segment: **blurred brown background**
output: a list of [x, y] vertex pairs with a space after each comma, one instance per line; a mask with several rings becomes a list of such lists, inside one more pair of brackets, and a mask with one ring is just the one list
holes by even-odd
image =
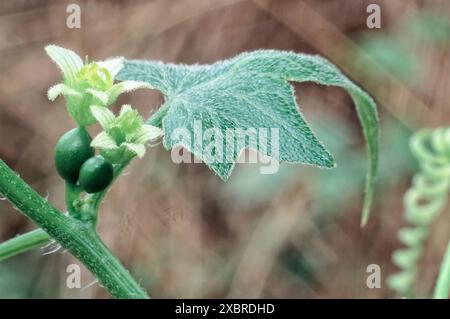
[[[296, 85], [298, 102], [314, 130], [336, 157], [339, 168], [324, 171], [295, 165], [282, 165], [277, 175], [260, 175], [256, 165], [239, 164], [226, 185], [202, 164], [175, 165], [161, 145], [151, 149], [143, 160], [136, 160], [109, 193], [101, 213], [99, 229], [101, 236], [154, 298], [170, 297], [387, 298], [398, 297], [386, 287], [385, 278], [396, 270], [389, 257], [400, 244], [396, 238], [397, 230], [405, 224], [402, 215], [402, 199], [416, 165], [408, 150], [408, 138], [412, 131], [425, 126], [449, 125], [450, 117], [448, 91], [450, 84], [450, 2], [433, 0], [354, 1], [350, 0], [282, 1], [251, 0], [109, 1], [21, 1], [3, 0], [0, 4], [0, 156], [41, 194], [63, 210], [63, 183], [53, 167], [53, 147], [60, 136], [74, 125], [65, 110], [63, 98], [51, 103], [46, 98], [47, 88], [60, 81], [60, 73], [44, 52], [45, 45], [52, 43], [69, 48], [93, 60], [116, 56], [184, 63], [209, 63], [251, 50], [268, 48], [323, 55], [332, 61], [373, 96], [378, 102], [382, 128], [382, 157], [372, 218], [365, 230], [359, 227], [365, 169], [365, 150], [357, 118], [350, 98], [341, 90], [308, 84]], [[0, 298], [108, 298], [108, 294], [97, 284], [81, 290], [66, 288], [66, 266], [77, 261], [62, 250], [46, 256], [43, 248], [0, 263]], [[428, 241], [416, 289], [419, 297], [429, 297], [449, 235], [448, 213], [436, 224]], [[0, 201], [0, 242], [36, 227], [4, 201]], [[122, 96], [114, 108], [130, 102], [146, 116], [160, 105], [162, 98], [158, 92], [142, 90]], [[379, 3], [382, 13], [382, 29], [367, 29], [368, 3]], [[81, 6], [81, 29], [66, 28], [66, 8], [72, 2]], [[366, 267], [373, 262], [382, 268], [382, 285], [380, 289], [368, 289]], [[87, 270], [82, 271], [82, 285], [86, 286], [94, 280]]]

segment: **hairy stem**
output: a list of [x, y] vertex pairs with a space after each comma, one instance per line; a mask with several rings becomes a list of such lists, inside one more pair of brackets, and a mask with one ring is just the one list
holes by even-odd
[[[101, 203], [105, 196], [108, 190], [103, 191], [98, 193], [89, 195], [88, 200], [90, 203], [81, 207], [82, 212], [74, 205], [75, 201], [80, 201], [80, 196], [81, 190], [76, 186], [72, 184], [66, 183], [66, 204], [69, 215], [77, 219], [85, 220], [87, 222], [91, 222], [95, 228], [99, 208]], [[41, 229], [38, 229], [27, 233], [19, 235], [12, 239], [0, 244], [0, 261], [4, 260], [36, 248], [52, 238], [46, 232]], [[115, 166], [115, 173], [114, 180], [118, 178], [128, 163]], [[37, 241], [34, 244], [30, 243], [31, 238], [33, 238]], [[85, 216], [81, 216], [83, 212]], [[90, 215], [91, 220], [88, 219]]]
[[46, 232], [41, 229], [37, 229], [24, 234], [8, 240], [0, 244], [0, 261], [4, 260], [27, 251], [38, 247], [43, 245], [47, 243], [51, 238]]
[[78, 187], [77, 186], [67, 182], [65, 184], [65, 196], [66, 208], [70, 216], [77, 218], [79, 218], [79, 212], [75, 206], [75, 200], [79, 199], [80, 191]]
[[449, 243], [445, 255], [441, 264], [440, 271], [437, 281], [434, 293], [434, 298], [439, 299], [446, 299], [449, 297], [450, 287], [450, 241]]
[[91, 224], [87, 224], [70, 216], [65, 215], [51, 205], [43, 198], [32, 189], [0, 159], [0, 192], [14, 205], [24, 214], [31, 219], [53, 238], [59, 242], [63, 247], [67, 249], [77, 258], [98, 278], [100, 282], [114, 297], [121, 298], [148, 298], [147, 295], [129, 273], [111, 253], [99, 238]]

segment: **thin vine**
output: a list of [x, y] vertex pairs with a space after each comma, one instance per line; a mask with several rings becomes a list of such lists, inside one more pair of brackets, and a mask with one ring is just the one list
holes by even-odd
[[447, 299], [449, 295], [450, 289], [450, 242], [449, 242], [446, 253], [443, 260], [441, 264], [440, 270], [436, 285], [434, 292], [434, 298], [439, 299]]
[[414, 284], [418, 274], [418, 262], [423, 252], [424, 244], [432, 224], [447, 203], [450, 186], [450, 128], [440, 128], [435, 130], [424, 130], [417, 133], [411, 138], [410, 147], [412, 152], [419, 162], [421, 171], [415, 175], [412, 182], [412, 186], [404, 196], [405, 218], [411, 225], [399, 230], [398, 236], [400, 240], [406, 247], [395, 251], [392, 257], [394, 263], [402, 270], [388, 278], [388, 286], [406, 298], [414, 298]]

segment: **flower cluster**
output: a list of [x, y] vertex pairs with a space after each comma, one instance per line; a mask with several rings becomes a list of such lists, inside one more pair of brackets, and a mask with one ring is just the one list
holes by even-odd
[[45, 50], [52, 60], [58, 65], [62, 73], [62, 82], [51, 87], [48, 91], [48, 98], [53, 102], [60, 94], [65, 97], [68, 112], [81, 128], [98, 122], [104, 130], [92, 142], [92, 146], [98, 148], [103, 156], [112, 163], [122, 163], [135, 156], [142, 157], [145, 153], [145, 146], [149, 141], [162, 136], [162, 132], [159, 128], [145, 124], [139, 113], [128, 105], [123, 106], [119, 116], [115, 117], [108, 107], [114, 103], [120, 94], [142, 88], [152, 88], [148, 83], [137, 81], [126, 81], [114, 83], [115, 78], [123, 66], [123, 58], [115, 58], [99, 62], [89, 62], [86, 57], [85, 62], [73, 51], [54, 45], [48, 45]]
[[109, 109], [99, 106], [91, 106], [91, 111], [93, 115], [102, 127], [104, 131], [97, 135], [92, 142], [91, 145], [100, 149], [103, 156], [112, 163], [119, 163], [127, 161], [136, 155], [141, 159], [145, 153], [145, 144], [151, 140], [154, 140], [162, 135], [162, 131], [157, 127], [145, 124], [143, 119], [136, 110], [133, 110], [130, 105], [123, 105], [117, 118]]

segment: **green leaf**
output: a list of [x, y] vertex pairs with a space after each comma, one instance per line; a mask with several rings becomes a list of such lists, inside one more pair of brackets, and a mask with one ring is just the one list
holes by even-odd
[[118, 146], [112, 137], [111, 137], [105, 132], [101, 132], [92, 140], [91, 145], [92, 147], [104, 149], [116, 149], [119, 147]]
[[77, 74], [83, 66], [83, 62], [77, 54], [70, 50], [54, 45], [48, 45], [45, 49], [50, 58], [56, 63], [62, 72], [64, 79], [68, 81], [69, 83], [73, 83]]
[[131, 143], [123, 143], [123, 144], [127, 149], [135, 154], [140, 158], [141, 158], [145, 155], [145, 151], [146, 151], [145, 147], [143, 144]]
[[50, 101], [54, 101], [59, 95], [70, 96], [81, 97], [80, 93], [72, 89], [66, 85], [61, 83], [59, 83], [49, 88], [49, 89], [47, 93], [48, 98]]
[[107, 92], [109, 100], [108, 99], [108, 104], [111, 104], [115, 102], [119, 95], [123, 93], [127, 93], [141, 88], [147, 88], [151, 89], [152, 87], [148, 84], [144, 82], [134, 81], [126, 81], [115, 84], [111, 87]]
[[107, 70], [110, 74], [113, 80], [122, 68], [123, 66], [123, 60], [125, 60], [121, 57], [116, 57], [118, 58], [113, 58], [106, 60], [97, 62], [98, 66]]
[[115, 118], [114, 113], [105, 107], [101, 106], [93, 105], [90, 108], [91, 112], [93, 116], [97, 121], [103, 129], [105, 129], [109, 127], [115, 120]]
[[150, 141], [158, 138], [162, 136], [163, 134], [162, 130], [160, 128], [150, 125], [144, 124], [136, 134], [135, 138], [134, 139], [136, 143], [141, 144], [145, 144]]
[[[117, 80], [129, 80], [142, 81], [161, 91], [165, 97], [165, 104], [149, 120], [150, 124], [161, 124], [164, 131], [164, 146], [168, 149], [180, 145], [192, 152], [205, 163], [224, 180], [228, 179], [242, 149], [224, 144], [217, 145], [216, 149], [222, 148], [231, 160], [219, 162], [210, 154], [205, 154], [205, 145], [194, 138], [184, 139], [175, 136], [178, 128], [185, 128], [194, 135], [195, 123], [199, 121], [204, 131], [209, 128], [216, 128], [224, 135], [227, 129], [274, 128], [279, 129], [279, 151], [277, 155], [271, 147], [267, 153], [280, 161], [315, 165], [321, 167], [334, 167], [334, 160], [315, 136], [303, 118], [296, 103], [293, 88], [290, 82], [314, 82], [319, 84], [338, 86], [346, 89], [354, 101], [368, 146], [369, 160], [362, 224], [367, 221], [372, 200], [374, 178], [377, 170], [379, 147], [379, 135], [376, 105], [370, 96], [353, 83], [328, 61], [320, 57], [273, 50], [261, 50], [242, 54], [231, 59], [208, 65], [183, 65], [165, 64], [161, 62], [125, 60], [123, 68], [117, 76]], [[266, 150], [259, 141], [254, 143], [247, 138], [242, 148], [249, 147], [262, 151]]]
[[107, 93], [103, 92], [99, 90], [89, 88], [85, 90], [85, 92], [91, 95], [99, 100], [103, 106], [106, 106], [108, 103], [108, 97]]

